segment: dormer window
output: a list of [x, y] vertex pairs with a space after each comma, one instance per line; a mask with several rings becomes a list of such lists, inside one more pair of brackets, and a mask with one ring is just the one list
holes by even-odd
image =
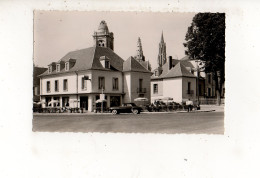
[[105, 62], [105, 68], [110, 68], [110, 63], [107, 59]]
[[57, 64], [56, 68], [56, 72], [60, 72], [60, 64]]
[[65, 62], [65, 71], [69, 71], [72, 67], [73, 69], [74, 64], [75, 66], [76, 60], [77, 59], [74, 59], [70, 58], [69, 60]]
[[110, 59], [109, 58], [105, 56], [101, 56], [99, 60], [100, 60], [100, 62], [104, 68], [109, 69], [110, 69]]
[[155, 74], [155, 76], [158, 76], [158, 71], [156, 69]]
[[69, 69], [69, 62], [66, 62], [65, 65], [65, 71], [68, 71]]
[[48, 73], [51, 73], [56, 70], [56, 64], [57, 63], [53, 62], [52, 63], [48, 65]]

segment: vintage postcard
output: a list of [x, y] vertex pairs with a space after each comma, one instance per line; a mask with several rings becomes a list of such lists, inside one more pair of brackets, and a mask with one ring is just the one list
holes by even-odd
[[186, 13], [122, 12], [46, 11], [34, 10], [34, 60], [33, 113], [33, 132], [69, 132], [136, 133], [164, 133], [173, 134], [180, 133], [211, 134], [224, 134], [225, 75], [225, 13]]
[[220, 1], [148, 1], [131, 0], [121, 1], [72, 1], [68, 0], [36, 1], [31, 0], [13, 1], [1, 0], [0, 5], [1, 73], [0, 78], [2, 99], [1, 108], [0, 136], [2, 143], [0, 177], [53, 178], [126, 178], [175, 178], [260, 177], [256, 161], [259, 160], [259, 111], [257, 74], [259, 69], [259, 26], [257, 22], [260, 14], [258, 1], [246, 1], [242, 2]]

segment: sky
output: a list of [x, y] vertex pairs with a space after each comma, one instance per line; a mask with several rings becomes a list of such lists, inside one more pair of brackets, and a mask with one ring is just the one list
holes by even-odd
[[186, 13], [134, 12], [99, 12], [95, 11], [91, 12], [79, 11], [34, 11], [34, 62], [36, 66], [45, 67], [52, 62], [56, 62], [68, 53], [68, 52], [93, 46], [93, 36], [94, 31], [97, 31], [99, 25], [102, 20], [106, 21], [110, 32], [114, 32], [114, 52], [116, 53], [125, 60], [129, 57], [136, 55], [138, 37], [142, 38], [141, 39], [143, 51], [146, 60], [149, 60], [153, 69], [157, 67], [157, 58], [159, 50], [159, 44], [162, 32], [166, 43], [166, 50], [167, 56], [172, 56], [175, 58], [180, 59], [185, 56], [185, 49], [183, 45], [185, 41], [185, 35], [189, 26], [190, 26], [195, 13]]

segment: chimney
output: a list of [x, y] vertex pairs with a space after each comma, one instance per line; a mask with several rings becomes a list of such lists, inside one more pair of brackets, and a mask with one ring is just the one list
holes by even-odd
[[173, 56], [169, 56], [169, 70], [171, 70], [173, 64], [172, 57]]

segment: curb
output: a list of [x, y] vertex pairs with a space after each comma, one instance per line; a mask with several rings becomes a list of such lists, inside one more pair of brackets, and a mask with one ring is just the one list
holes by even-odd
[[[56, 116], [64, 115], [68, 116], [69, 115], [78, 116], [83, 115], [81, 116], [90, 115], [114, 115], [111, 113], [34, 113], [32, 114], [36, 116], [41, 115], [45, 115], [54, 116], [58, 115]], [[186, 111], [175, 111], [173, 112], [141, 112], [141, 114], [167, 114], [184, 113], [189, 113]], [[213, 112], [217, 110], [198, 110], [189, 112], [190, 113], [207, 112]], [[128, 113], [131, 114], [133, 113]], [[128, 114], [127, 112], [126, 114]]]

